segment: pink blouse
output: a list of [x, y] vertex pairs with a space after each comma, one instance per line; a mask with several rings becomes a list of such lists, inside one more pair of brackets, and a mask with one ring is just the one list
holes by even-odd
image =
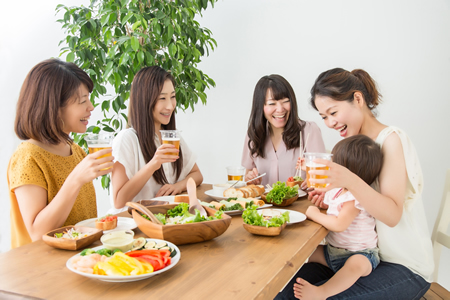
[[[267, 134], [264, 151], [265, 153], [265, 158], [251, 156], [248, 146], [249, 137], [246, 135], [244, 146], [241, 163], [246, 169], [251, 169], [256, 168], [260, 174], [267, 173], [267, 175], [262, 178], [262, 185], [270, 184], [271, 185], [278, 181], [287, 181], [288, 178], [295, 175], [296, 170], [295, 168], [300, 152], [298, 147], [287, 151], [285, 143], [281, 141], [277, 151], [275, 151], [270, 137], [270, 133], [267, 129]], [[303, 140], [305, 140], [309, 133], [309, 138], [306, 146], [306, 152], [314, 152], [325, 153], [325, 148], [320, 129], [314, 122], [305, 121], [305, 125], [302, 132]], [[302, 178], [305, 179], [306, 174], [303, 170], [301, 173]]]

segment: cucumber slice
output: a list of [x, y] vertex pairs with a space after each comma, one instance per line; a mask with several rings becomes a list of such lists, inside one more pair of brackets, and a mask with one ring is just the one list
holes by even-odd
[[135, 239], [133, 242], [131, 251], [138, 250], [144, 247], [145, 244], [146, 246], [146, 239], [142, 237], [138, 237], [140, 238]]
[[168, 246], [166, 242], [160, 242], [156, 244], [156, 248], [161, 249], [163, 247], [164, 247]]
[[172, 249], [168, 246], [164, 246], [164, 247], [159, 248], [159, 250], [164, 250], [165, 249], [170, 251]]
[[177, 253], [177, 251], [175, 249], [171, 248], [170, 249], [171, 252], [170, 257], [173, 258]]
[[145, 249], [155, 249], [156, 247], [156, 242], [154, 241], [148, 241], [145, 246]]

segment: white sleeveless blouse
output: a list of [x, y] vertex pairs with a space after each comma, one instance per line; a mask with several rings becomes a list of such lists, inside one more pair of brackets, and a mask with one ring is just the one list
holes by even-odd
[[[392, 228], [377, 220], [376, 225], [378, 236], [378, 246], [380, 250], [380, 256], [382, 261], [400, 264], [408, 268], [412, 271], [422, 276], [425, 280], [430, 281], [434, 266], [432, 245], [425, 215], [422, 199], [423, 181], [423, 177], [420, 164], [414, 146], [405, 132], [395, 127], [390, 126], [382, 130], [375, 141], [382, 147], [385, 140], [391, 133], [396, 133], [399, 137], [402, 144], [407, 172], [408, 180], [405, 192], [405, 197], [403, 211], [400, 221], [396, 226]], [[379, 184], [378, 179], [374, 182], [373, 187], [379, 192]]]

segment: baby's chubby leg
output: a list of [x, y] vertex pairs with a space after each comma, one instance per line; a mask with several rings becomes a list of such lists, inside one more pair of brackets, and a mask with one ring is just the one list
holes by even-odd
[[325, 299], [331, 296], [341, 293], [349, 288], [361, 277], [368, 276], [372, 270], [372, 265], [368, 258], [363, 255], [357, 254], [352, 256], [346, 261], [344, 265], [332, 278], [322, 285], [318, 287], [310, 284], [306, 281], [302, 279], [297, 279], [298, 285], [297, 293], [294, 285], [294, 293], [296, 297], [303, 300], [314, 299]]
[[[311, 296], [316, 294], [319, 288], [311, 284], [305, 280], [301, 278], [297, 278], [297, 283], [294, 283], [294, 294], [297, 299], [322, 299], [320, 298], [311, 298]], [[310, 257], [309, 256], [308, 262], [312, 262], [319, 263], [323, 265], [328, 267], [324, 254], [323, 245], [319, 245]]]

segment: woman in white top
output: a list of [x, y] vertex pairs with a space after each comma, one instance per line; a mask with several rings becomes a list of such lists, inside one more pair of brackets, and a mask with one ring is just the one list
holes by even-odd
[[[115, 162], [112, 173], [112, 200], [113, 208], [108, 212], [115, 213], [125, 210], [125, 204], [130, 201], [136, 201], [153, 198], [158, 196], [175, 195], [185, 191], [188, 177], [192, 177], [198, 186], [202, 183], [203, 177], [195, 161], [194, 156], [183, 139], [180, 140], [180, 152], [173, 145], [162, 144], [160, 130], [176, 130], [174, 111], [176, 107], [175, 82], [171, 74], [157, 66], [142, 68], [134, 77], [131, 89], [128, 122], [130, 128], [121, 131], [113, 141], [113, 154], [115, 158]], [[166, 154], [167, 152], [177, 152], [178, 156]]]
[[[327, 175], [328, 179], [317, 179], [310, 182], [327, 183], [327, 187], [310, 193], [310, 201], [323, 208], [327, 207], [322, 203], [324, 192], [337, 187], [344, 187], [351, 192], [360, 203], [376, 220], [381, 263], [369, 276], [360, 278], [351, 288], [329, 299], [420, 299], [430, 287], [429, 281], [434, 268], [432, 248], [421, 198], [423, 183], [421, 168], [414, 147], [406, 134], [398, 128], [386, 126], [378, 121], [372, 111], [381, 101], [374, 81], [367, 72], [359, 69], [350, 72], [339, 68], [320, 73], [311, 91], [311, 104], [319, 113], [328, 127], [337, 130], [342, 138], [360, 134], [364, 134], [377, 142], [381, 147], [384, 158], [382, 169], [378, 179], [370, 186], [349, 170], [335, 163], [323, 160], [315, 160], [330, 167], [328, 171], [310, 171], [310, 174]], [[334, 275], [330, 269], [317, 264], [309, 263], [303, 266], [283, 291], [275, 299], [291, 299], [299, 296], [300, 285], [314, 284], [319, 287]]]

